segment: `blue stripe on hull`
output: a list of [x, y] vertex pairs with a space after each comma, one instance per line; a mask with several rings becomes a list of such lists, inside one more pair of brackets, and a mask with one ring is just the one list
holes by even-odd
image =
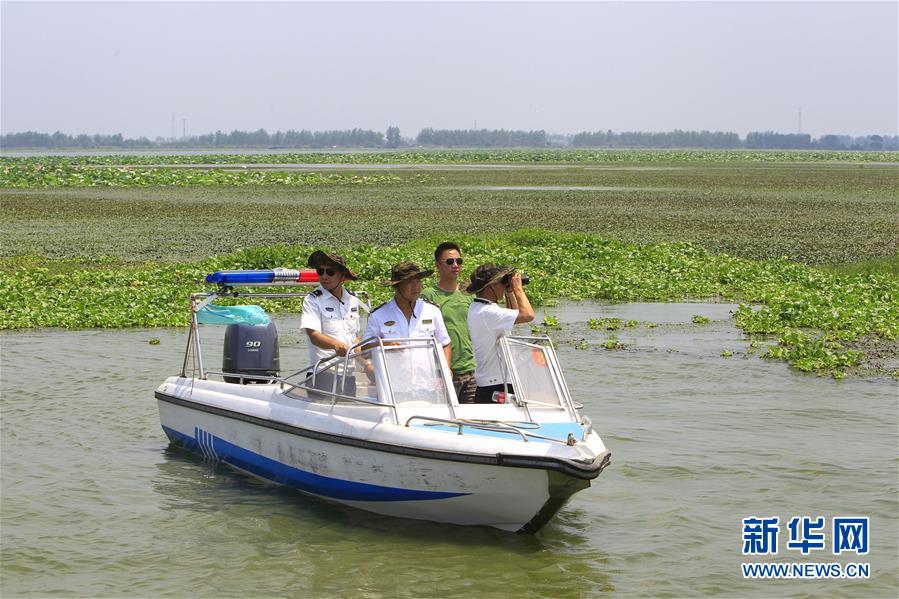
[[162, 427], [172, 443], [186, 448], [205, 457], [224, 462], [263, 478], [327, 498], [354, 501], [402, 501], [443, 499], [467, 495], [469, 493], [458, 493], [403, 489], [349, 481], [324, 476], [301, 470], [245, 449], [215, 436], [199, 428], [195, 428], [195, 437], [191, 437], [163, 425]]

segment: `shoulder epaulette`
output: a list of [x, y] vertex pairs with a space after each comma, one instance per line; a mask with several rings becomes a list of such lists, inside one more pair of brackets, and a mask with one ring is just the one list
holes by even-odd
[[421, 298], [424, 303], [427, 303], [432, 305], [438, 308], [439, 309], [440, 308], [439, 304], [436, 303], [428, 299], [422, 298]]
[[387, 304], [390, 300], [387, 301], [377, 306], [370, 311], [370, 314], [374, 313], [376, 311]]
[[345, 288], [343, 289], [348, 292], [350, 295], [354, 296], [358, 295], [353, 291]]
[[316, 297], [322, 296], [323, 292], [321, 289], [316, 289], [309, 294]]

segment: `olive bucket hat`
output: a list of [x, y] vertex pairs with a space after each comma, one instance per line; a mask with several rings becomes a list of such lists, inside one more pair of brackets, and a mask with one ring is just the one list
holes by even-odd
[[501, 280], [506, 276], [515, 272], [515, 267], [508, 265], [495, 265], [492, 263], [486, 263], [477, 267], [472, 273], [470, 277], [470, 282], [465, 291], [466, 293], [475, 294], [490, 285]]
[[349, 269], [344, 258], [336, 254], [322, 251], [323, 250], [316, 250], [308, 257], [307, 265], [312, 268], [317, 268], [323, 266], [336, 266], [345, 272], [348, 279], [353, 280], [358, 280], [357, 275]]
[[408, 261], [403, 261], [391, 267], [391, 279], [383, 282], [384, 286], [394, 286], [409, 279], [420, 279], [428, 277], [434, 273], [433, 269], [422, 271], [418, 264]]

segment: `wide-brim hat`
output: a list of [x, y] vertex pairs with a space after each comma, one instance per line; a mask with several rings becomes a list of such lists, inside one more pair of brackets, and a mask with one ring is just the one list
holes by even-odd
[[357, 280], [358, 276], [348, 267], [344, 258], [336, 254], [322, 251], [323, 250], [315, 250], [309, 257], [307, 261], [307, 265], [312, 268], [317, 268], [321, 266], [325, 266], [332, 265], [337, 267], [344, 271], [350, 280]]
[[413, 262], [403, 261], [393, 266], [391, 270], [391, 278], [382, 283], [386, 286], [394, 286], [407, 280], [414, 279], [420, 279], [428, 277], [434, 273], [433, 269], [426, 270], [422, 271], [419, 265]]
[[515, 272], [515, 267], [508, 265], [495, 265], [491, 263], [486, 263], [477, 267], [470, 276], [470, 282], [464, 292], [471, 294], [475, 294], [490, 285], [501, 280], [506, 276]]

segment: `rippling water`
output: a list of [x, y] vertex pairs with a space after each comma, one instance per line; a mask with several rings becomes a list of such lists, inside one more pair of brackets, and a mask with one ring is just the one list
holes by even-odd
[[[601, 306], [585, 302], [551, 309], [563, 324], [560, 354], [570, 386], [613, 453], [613, 464], [535, 537], [382, 517], [334, 505], [255, 481], [169, 447], [159, 425], [153, 390], [162, 379], [180, 369], [185, 330], [46, 331], [0, 334], [2, 349], [2, 596], [438, 596], [509, 595], [539, 596], [778, 595], [897, 596], [897, 407], [897, 382], [885, 379], [841, 380], [797, 374], [782, 364], [742, 355], [748, 347], [728, 319], [728, 305], [640, 304]], [[796, 516], [870, 516], [872, 552], [863, 558], [832, 556], [828, 549], [806, 557], [786, 549], [786, 530], [782, 530], [778, 562], [870, 562], [871, 578], [865, 581], [746, 581], [741, 571], [741, 519], [749, 515]], [[640, 326], [617, 331], [625, 350], [601, 349], [606, 333], [585, 330], [587, 318], [612, 315], [660, 323], [655, 329]], [[281, 320], [282, 362], [305, 357], [294, 317]], [[712, 316], [708, 325], [689, 325], [693, 313]], [[588, 349], [574, 348], [581, 337], [588, 341]], [[724, 348], [735, 352], [729, 360], [720, 356]]]

